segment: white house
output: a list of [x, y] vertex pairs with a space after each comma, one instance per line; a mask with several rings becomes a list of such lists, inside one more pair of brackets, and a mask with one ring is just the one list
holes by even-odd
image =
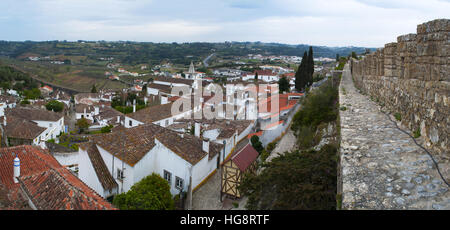
[[104, 197], [118, 193], [127, 192], [133, 185], [152, 173], [157, 173], [169, 182], [171, 194], [175, 195], [184, 192], [191, 191], [218, 168], [218, 156], [223, 149], [222, 145], [195, 137], [187, 134], [181, 134], [154, 124], [147, 124], [136, 127], [93, 137], [90, 142], [80, 145], [79, 152], [80, 157], [79, 166], [79, 178], [98, 193]]
[[85, 104], [78, 104], [76, 105], [75, 106], [75, 110], [76, 120], [83, 118], [90, 120], [92, 122], [94, 122], [94, 116], [98, 115], [100, 112], [100, 110], [98, 106], [87, 105]]
[[172, 108], [174, 105], [174, 103], [166, 103], [154, 106], [152, 106], [136, 111], [135, 110], [135, 106], [133, 106], [133, 113], [125, 115], [124, 120], [124, 127], [129, 128], [144, 124], [148, 124], [152, 123], [164, 127], [166, 127], [173, 124], [175, 120], [184, 118], [187, 116], [191, 115], [195, 112], [200, 111], [204, 103], [201, 102], [203, 98], [200, 98], [200, 103], [196, 106], [194, 104], [193, 97], [190, 97], [191, 103], [191, 107], [185, 110], [179, 109], [182, 110], [172, 113]]
[[7, 108], [12, 108], [16, 107], [16, 101], [15, 97], [7, 95], [1, 95], [1, 92], [0, 95], [0, 117], [3, 116], [4, 116], [4, 110]]
[[[15, 138], [22, 139], [30, 139], [30, 136], [27, 134], [32, 130], [35, 135], [31, 144], [40, 145], [46, 141], [56, 138], [59, 135], [64, 132], [64, 118], [63, 114], [61, 114], [45, 110], [29, 108], [19, 107], [11, 109], [7, 109], [5, 113], [7, 118], [6, 120], [8, 124], [6, 124], [7, 130], [10, 130], [9, 137], [15, 136]], [[11, 128], [7, 127], [10, 126]]]
[[250, 81], [255, 79], [256, 73], [258, 76], [258, 80], [261, 80], [265, 82], [272, 82], [277, 81], [279, 80], [279, 76], [271, 71], [272, 70], [256, 70], [256, 71], [250, 74], [248, 74], [245, 76], [243, 76], [243, 80], [246, 81]]

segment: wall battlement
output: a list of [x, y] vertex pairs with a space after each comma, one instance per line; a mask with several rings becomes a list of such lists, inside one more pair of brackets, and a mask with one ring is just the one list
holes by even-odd
[[400, 113], [403, 124], [413, 131], [419, 129], [421, 135], [425, 137], [428, 147], [445, 156], [450, 157], [449, 149], [450, 143], [449, 137], [450, 129], [450, 29], [450, 19], [438, 19], [417, 25], [417, 34], [408, 34], [397, 37], [397, 42], [386, 44], [384, 48], [379, 49], [360, 60], [352, 59], [351, 64], [352, 76], [357, 87], [383, 104], [393, 113]]

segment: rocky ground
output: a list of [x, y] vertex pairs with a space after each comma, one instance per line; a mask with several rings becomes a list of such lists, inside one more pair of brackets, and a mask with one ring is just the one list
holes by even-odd
[[[431, 159], [421, 148], [414, 144], [413, 139], [396, 128], [394, 123], [382, 112], [380, 107], [366, 96], [360, 94], [354, 86], [348, 66], [346, 66], [341, 83], [339, 92], [341, 111], [340, 110], [341, 134], [342, 201], [342, 209], [450, 209], [450, 193], [449, 188], [438, 175], [436, 168]], [[449, 180], [449, 163], [438, 157], [434, 156], [445, 177]], [[419, 144], [424, 141], [418, 138]], [[391, 116], [393, 121], [396, 119]]]

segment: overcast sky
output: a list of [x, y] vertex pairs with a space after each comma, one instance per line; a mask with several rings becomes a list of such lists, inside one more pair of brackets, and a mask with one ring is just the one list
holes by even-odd
[[382, 47], [385, 43], [394, 42], [399, 35], [416, 32], [417, 25], [438, 18], [450, 18], [450, 0], [342, 0], [338, 1], [326, 0], [305, 1], [301, 0], [0, 0], [0, 40], [12, 40], [16, 41], [31, 40], [39, 41], [52, 40], [100, 40], [115, 41], [120, 40], [162, 42], [213, 42], [236, 41], [253, 41], [334, 46], [351, 46]]

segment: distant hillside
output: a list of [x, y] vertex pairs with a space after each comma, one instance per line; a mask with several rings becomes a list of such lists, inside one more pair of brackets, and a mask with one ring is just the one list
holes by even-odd
[[[98, 61], [102, 58], [113, 57], [115, 62], [120, 62], [125, 64], [134, 65], [142, 63], [159, 64], [166, 60], [176, 64], [182, 64], [186, 65], [193, 61], [200, 61], [205, 58], [213, 52], [217, 53], [219, 57], [242, 56], [246, 56], [250, 54], [275, 55], [302, 56], [304, 51], [308, 51], [309, 45], [292, 45], [273, 43], [249, 42], [200, 43], [199, 42], [189, 43], [161, 43], [139, 42], [126, 42], [84, 41], [72, 42], [56, 41], [34, 42], [30, 41], [20, 42], [16, 42], [0, 41], [0, 56], [5, 56], [17, 59], [23, 59], [29, 56], [37, 55], [42, 57], [49, 56], [59, 56], [62, 60], [67, 59], [74, 60], [78, 62], [88, 64], [90, 60]], [[313, 46], [315, 57], [322, 57], [335, 58], [337, 53], [341, 56], [347, 56], [353, 51], [357, 53], [361, 53], [365, 52], [366, 47], [337, 47]]]

